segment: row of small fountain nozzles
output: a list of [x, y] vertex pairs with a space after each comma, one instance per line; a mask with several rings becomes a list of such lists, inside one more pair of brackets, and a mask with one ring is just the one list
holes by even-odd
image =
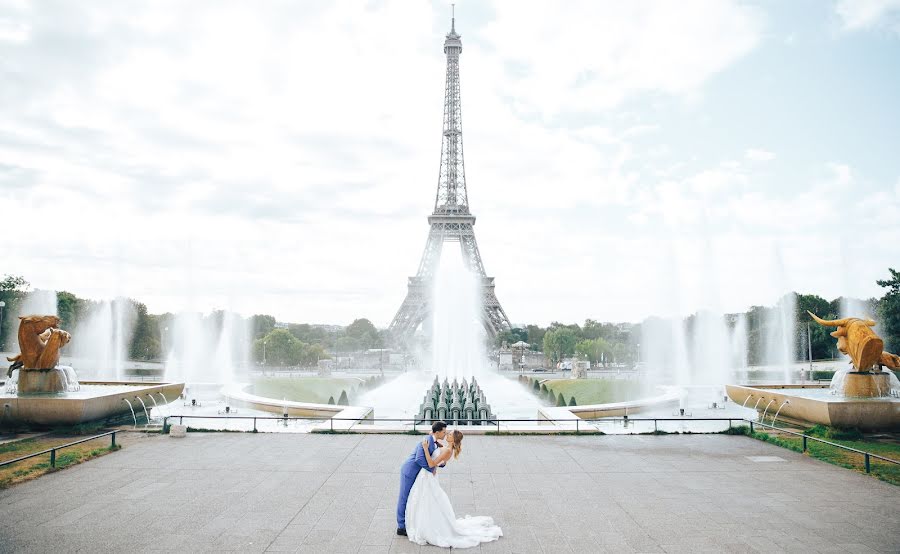
[[493, 417], [490, 406], [486, 401], [484, 394], [474, 377], [470, 384], [464, 379], [459, 383], [455, 378], [452, 383], [445, 379], [442, 385], [436, 376], [433, 384], [426, 394], [420, 409], [420, 416], [426, 419], [437, 417], [441, 419], [447, 418], [456, 419], [462, 416], [466, 419], [489, 419]]

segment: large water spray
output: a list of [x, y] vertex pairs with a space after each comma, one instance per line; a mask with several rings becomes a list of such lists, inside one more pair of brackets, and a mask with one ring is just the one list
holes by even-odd
[[215, 312], [207, 316], [194, 312], [183, 312], [178, 314], [162, 328], [162, 333], [167, 352], [165, 380], [184, 381], [190, 385], [199, 384], [231, 384], [244, 377], [249, 363], [250, 347], [250, 323], [236, 314], [228, 312]]
[[129, 356], [129, 349], [137, 314], [134, 305], [127, 299], [122, 297], [90, 304], [87, 312], [77, 324], [74, 331], [77, 337], [71, 344], [73, 363], [78, 369], [81, 376], [101, 380], [125, 380], [125, 362]]

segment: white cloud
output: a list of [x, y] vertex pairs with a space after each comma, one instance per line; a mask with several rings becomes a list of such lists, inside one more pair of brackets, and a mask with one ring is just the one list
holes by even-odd
[[745, 151], [745, 157], [750, 160], [755, 161], [770, 161], [775, 159], [776, 155], [772, 152], [766, 150], [760, 149], [751, 148], [746, 150]]
[[0, 17], [0, 42], [21, 43], [25, 42], [29, 39], [30, 33], [29, 26], [23, 22], [11, 21]]
[[507, 96], [514, 98], [536, 112], [552, 116], [564, 111], [591, 111], [612, 108], [636, 93], [655, 92], [687, 96], [696, 91], [709, 77], [725, 68], [754, 48], [761, 38], [764, 17], [758, 10], [737, 2], [717, 1], [669, 2], [662, 0], [641, 3], [567, 2], [564, 8], [551, 10], [546, 2], [522, 2], [500, 1], [495, 3], [496, 18], [480, 32], [480, 38], [488, 42], [504, 64], [521, 68], [497, 84]]
[[832, 179], [833, 183], [839, 186], [844, 186], [853, 182], [853, 177], [851, 168], [848, 165], [840, 163], [834, 163], [832, 162], [825, 165], [832, 174]]
[[883, 24], [896, 24], [898, 15], [900, 15], [900, 0], [839, 0], [835, 6], [835, 11], [842, 21], [845, 30], [851, 31], [874, 27]]
[[[3, 5], [0, 18], [28, 31], [26, 40], [0, 40], [0, 193], [6, 229], [30, 228], [35, 214], [55, 223], [54, 233], [0, 233], [0, 248], [11, 269], [40, 287], [66, 289], [94, 299], [123, 293], [146, 301], [152, 311], [222, 308], [272, 313], [282, 320], [345, 323], [361, 315], [386, 326], [401, 302], [425, 242], [437, 178], [445, 65], [441, 45], [448, 21], [442, 6], [408, 2], [251, 5], [237, 2], [124, 4], [111, 3]], [[765, 19], [758, 10], [737, 2], [717, 2], [566, 3], [563, 9], [498, 2], [489, 24], [479, 30], [456, 10], [465, 48], [461, 62], [467, 181], [480, 246], [488, 272], [497, 278], [497, 293], [513, 320], [637, 319], [654, 311], [654, 286], [674, 269], [660, 265], [669, 241], [677, 242], [675, 261], [687, 282], [706, 262], [696, 253], [714, 252], [724, 278], [719, 294], [737, 309], [766, 299], [766, 269], [752, 265], [782, 235], [789, 253], [835, 238], [815, 225], [816, 216], [838, 220], [850, 197], [836, 185], [866, 171], [835, 164], [827, 183], [816, 184], [817, 174], [781, 182], [761, 160], [772, 153], [753, 149], [718, 158], [713, 149], [679, 158], [676, 132], [654, 115], [661, 100], [701, 99], [686, 111], [702, 109], [704, 85], [759, 44]], [[797, 269], [797, 282], [826, 278], [828, 265], [817, 260]], [[888, 221], [878, 231], [879, 244], [897, 244], [898, 224]], [[685, 293], [681, 309], [691, 309], [700, 292]], [[879, 267], [869, 259], [859, 267]]]

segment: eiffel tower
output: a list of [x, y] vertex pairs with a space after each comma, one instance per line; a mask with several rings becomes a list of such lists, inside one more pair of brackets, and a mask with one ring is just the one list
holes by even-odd
[[459, 67], [459, 57], [462, 50], [461, 36], [455, 32], [455, 13], [450, 32], [446, 37], [443, 49], [447, 59], [440, 175], [433, 214], [428, 217], [430, 232], [416, 275], [409, 278], [407, 295], [388, 329], [399, 342], [407, 342], [430, 313], [432, 285], [445, 241], [459, 243], [464, 265], [481, 279], [483, 307], [482, 323], [488, 335], [494, 338], [499, 332], [510, 328], [510, 323], [494, 292], [494, 278], [486, 276], [473, 229], [476, 218], [469, 212], [463, 155]]

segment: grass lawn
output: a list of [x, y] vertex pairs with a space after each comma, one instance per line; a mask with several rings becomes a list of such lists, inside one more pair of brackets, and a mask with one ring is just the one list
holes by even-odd
[[642, 384], [633, 381], [604, 379], [551, 379], [544, 382], [547, 387], [552, 390], [555, 396], [562, 394], [567, 404], [574, 395], [577, 406], [626, 401], [642, 397]]
[[[110, 437], [106, 436], [101, 438], [57, 451], [56, 456], [56, 469], [50, 468], [50, 453], [0, 468], [0, 488], [6, 488], [14, 484], [36, 478], [43, 474], [70, 466], [113, 451], [110, 447]], [[45, 436], [0, 444], [0, 462], [6, 461], [85, 438], [84, 436], [73, 435], [71, 436]], [[116, 450], [122, 447], [117, 445]]]
[[[818, 459], [847, 468], [862, 472], [865, 472], [864, 457], [865, 456], [811, 440], [807, 440], [807, 454]], [[900, 446], [897, 442], [862, 438], [855, 440], [828, 438], [814, 428], [806, 432], [809, 436], [817, 436], [825, 440], [895, 460], [900, 461]], [[802, 453], [802, 438], [784, 434], [765, 432], [755, 432], [751, 435], [747, 426], [743, 431], [754, 438], [775, 444]], [[882, 461], [874, 458], [870, 458], [871, 474], [882, 480], [900, 486], [900, 465]]]
[[342, 391], [346, 391], [352, 400], [355, 391], [363, 382], [357, 378], [304, 377], [300, 378], [265, 377], [253, 381], [253, 394], [263, 397], [293, 401], [327, 404], [330, 397], [334, 397], [334, 402], [338, 402]]

